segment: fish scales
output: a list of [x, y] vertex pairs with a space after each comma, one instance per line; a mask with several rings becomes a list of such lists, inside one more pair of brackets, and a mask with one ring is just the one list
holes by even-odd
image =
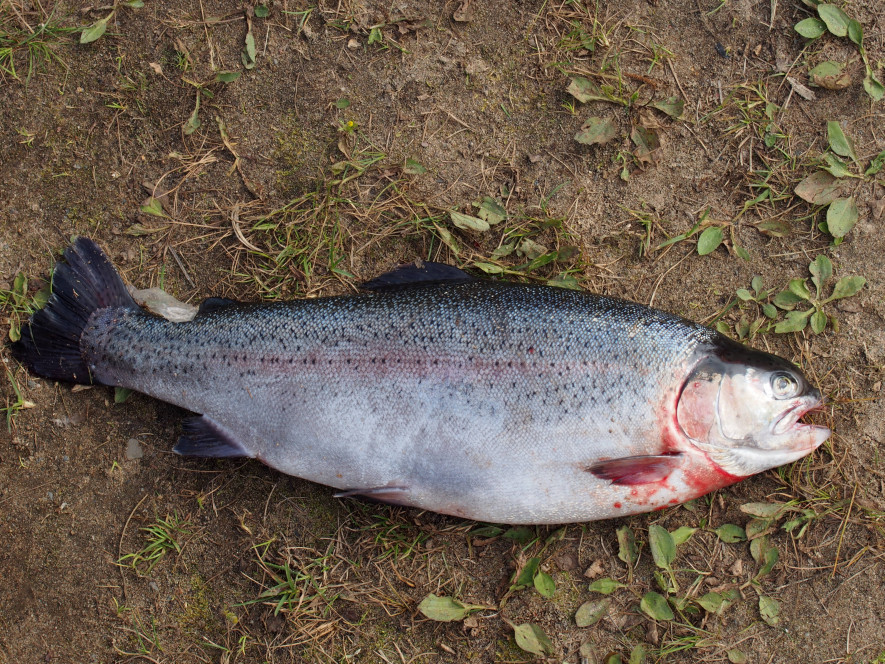
[[[653, 509], [687, 500], [743, 477], [713, 457], [720, 451], [689, 443], [676, 414], [687, 378], [703, 358], [746, 350], [706, 327], [642, 305], [570, 290], [471, 279], [464, 278], [354, 295], [269, 304], [232, 304], [207, 308], [189, 322], [173, 322], [153, 316], [120, 299], [117, 306], [96, 306], [76, 340], [93, 382], [133, 389], [201, 414], [204, 419], [191, 425], [194, 437], [176, 450], [212, 456], [250, 455], [283, 472], [354, 493], [478, 520], [511, 523], [556, 523], [603, 518]], [[711, 407], [685, 407], [687, 425], [702, 432]], [[47, 314], [31, 323], [36, 333], [53, 321], [53, 301]], [[77, 277], [76, 245], [66, 254]], [[101, 261], [94, 257], [86, 265], [103, 273]], [[56, 278], [63, 286], [70, 277], [64, 270]], [[698, 379], [698, 395], [709, 385]], [[28, 348], [16, 351], [28, 361]]]

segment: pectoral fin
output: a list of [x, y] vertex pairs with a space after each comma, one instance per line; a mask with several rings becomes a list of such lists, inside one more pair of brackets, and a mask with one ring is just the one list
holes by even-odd
[[173, 452], [183, 456], [192, 456], [221, 458], [242, 457], [253, 457], [254, 455], [228, 431], [218, 423], [205, 416], [186, 418], [183, 422], [183, 433], [173, 450]]
[[614, 484], [631, 486], [656, 482], [664, 479], [681, 464], [680, 453], [675, 454], [636, 456], [600, 461], [584, 468], [584, 470], [601, 479], [608, 480]]
[[402, 486], [389, 486], [361, 489], [353, 489], [335, 493], [334, 497], [338, 498], [353, 497], [357, 496], [380, 502], [396, 505], [408, 506], [412, 504], [408, 501], [409, 491], [408, 487]]

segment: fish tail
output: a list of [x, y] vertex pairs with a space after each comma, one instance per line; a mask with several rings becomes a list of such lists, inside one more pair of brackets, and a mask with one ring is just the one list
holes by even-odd
[[20, 340], [11, 345], [12, 356], [38, 375], [57, 380], [85, 384], [97, 382], [90, 373], [81, 345], [81, 338], [94, 312], [106, 309], [140, 309], [127, 290], [120, 276], [108, 258], [94, 241], [80, 236], [64, 252], [64, 263], [57, 264], [52, 279], [52, 293], [45, 307], [32, 315], [29, 322], [22, 328]]

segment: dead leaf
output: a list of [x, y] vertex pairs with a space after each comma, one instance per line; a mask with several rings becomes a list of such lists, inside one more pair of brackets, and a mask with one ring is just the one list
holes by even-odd
[[737, 577], [741, 577], [743, 574], [743, 563], [742, 559], [738, 558], [733, 565], [729, 568], [729, 572], [732, 576]]
[[810, 89], [792, 77], [787, 76], [786, 79], [796, 93], [804, 99], [811, 101], [815, 101], [816, 97], [815, 93]]
[[664, 126], [652, 109], [647, 107], [644, 107], [639, 110], [639, 125], [647, 129], [660, 129]]
[[162, 68], [160, 64], [158, 63], [150, 62], [152, 63], [149, 63], [150, 68], [158, 75], [162, 75]]
[[633, 154], [640, 165], [655, 165], [660, 157], [659, 150], [661, 146], [660, 138], [658, 134], [655, 130], [639, 126], [634, 126], [631, 132], [631, 139], [637, 147]]
[[601, 559], [596, 559], [591, 565], [584, 573], [584, 576], [590, 579], [594, 579], [602, 575], [605, 570]]
[[457, 22], [468, 22], [472, 20], [472, 11], [470, 11], [470, 4], [471, 0], [464, 0], [457, 10], [455, 10], [453, 14], [453, 20]]
[[827, 205], [831, 203], [839, 197], [841, 190], [841, 184], [839, 180], [829, 173], [825, 171], [817, 171], [800, 182], [795, 188], [795, 193], [804, 200], [815, 205]]
[[869, 205], [873, 218], [877, 220], [881, 219], [885, 213], [885, 198], [881, 199], [875, 200], [870, 201]]

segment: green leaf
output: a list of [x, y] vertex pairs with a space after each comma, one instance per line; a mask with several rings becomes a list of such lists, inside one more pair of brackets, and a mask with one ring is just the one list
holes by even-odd
[[431, 593], [421, 601], [418, 607], [419, 611], [426, 617], [434, 621], [443, 622], [459, 621], [463, 619], [472, 612], [482, 609], [487, 607], [480, 605], [465, 604], [448, 596], [437, 596]]
[[809, 316], [816, 310], [813, 308], [803, 312], [795, 311], [791, 311], [787, 313], [786, 319], [778, 323], [775, 327], [775, 332], [779, 333], [800, 332], [806, 327]]
[[654, 620], [672, 620], [674, 615], [667, 601], [663, 596], [656, 592], [650, 591], [643, 596], [640, 603], [640, 609]]
[[647, 653], [644, 645], [640, 643], [635, 646], [631, 652], [628, 664], [644, 664], [646, 661]]
[[757, 275], [752, 278], [751, 283], [751, 287], [758, 296], [762, 290], [763, 286], [763, 281], [761, 276]]
[[866, 278], [859, 276], [853, 276], [840, 279], [837, 283], [831, 296], [825, 301], [827, 302], [852, 296], [859, 292], [866, 283]]
[[503, 274], [506, 269], [500, 266], [488, 263], [482, 262], [475, 262], [473, 265], [487, 274]]
[[828, 165], [821, 167], [835, 177], [840, 178], [849, 177], [853, 175], [848, 165], [838, 157], [830, 153], [826, 153], [823, 158]]
[[857, 158], [854, 141], [844, 133], [840, 123], [836, 121], [827, 121], [828, 139], [830, 147], [836, 154], [845, 157], [849, 157], [856, 162]]
[[491, 254], [491, 257], [496, 259], [508, 256], [513, 253], [516, 249], [516, 242], [510, 242], [502, 245], [493, 250]]
[[561, 275], [557, 277], [546, 281], [545, 285], [573, 290], [581, 291], [582, 289], [576, 278], [571, 275]]
[[673, 541], [676, 546], [688, 541], [697, 529], [692, 527], [682, 526], [670, 533]]
[[840, 8], [833, 4], [823, 3], [817, 6], [818, 13], [829, 31], [836, 36], [840, 37], [844, 37], [848, 34], [849, 18]]
[[141, 212], [150, 215], [163, 218], [168, 218], [163, 209], [161, 201], [151, 196], [140, 208]]
[[514, 626], [514, 632], [516, 644], [519, 648], [525, 651], [541, 657], [552, 654], [554, 650], [553, 645], [540, 627], [530, 623]]
[[859, 217], [859, 212], [854, 197], [841, 198], [832, 202], [827, 210], [826, 221], [829, 232], [833, 237], [838, 238], [844, 237], [854, 226], [857, 222]]
[[228, 83], [234, 82], [241, 76], [241, 72], [231, 71], [220, 71], [216, 73], [215, 82]]
[[335, 108], [339, 110], [343, 110], [349, 108], [351, 105], [351, 101], [347, 98], [338, 98], [334, 103]]
[[454, 225], [460, 229], [481, 232], [488, 231], [490, 227], [487, 222], [479, 218], [452, 211], [450, 213], [450, 217]]
[[751, 257], [748, 251], [744, 247], [734, 244], [733, 245], [736, 254], [742, 259], [746, 261], [750, 261]]
[[677, 96], [673, 96], [661, 101], [656, 102], [650, 105], [655, 108], [663, 112], [674, 119], [678, 119], [683, 115], [684, 109], [684, 100]]
[[777, 316], [777, 310], [772, 303], [767, 303], [762, 306], [762, 311], [764, 315], [768, 318], [774, 320]]
[[584, 145], [603, 144], [609, 141], [615, 137], [617, 133], [617, 128], [612, 118], [608, 118], [590, 117], [582, 126], [580, 131], [575, 134], [574, 140]]
[[714, 592], [709, 592], [697, 600], [699, 605], [708, 612], [713, 613], [720, 613], [724, 602], [723, 597], [720, 593]]
[[791, 293], [804, 300], [810, 300], [811, 294], [804, 279], [798, 278], [794, 278], [789, 283], [788, 287]]
[[831, 90], [839, 90], [847, 88], [851, 85], [851, 78], [848, 72], [845, 71], [845, 65], [834, 61], [826, 61], [809, 70], [809, 79], [811, 84]]
[[885, 164], [885, 151], [881, 151], [871, 162], [870, 165], [864, 173], [865, 176], [872, 176], [878, 174], [882, 169]]
[[672, 535], [664, 528], [656, 524], [652, 524], [649, 528], [649, 541], [650, 547], [655, 564], [660, 568], [665, 569], [669, 569], [676, 555], [676, 547]]
[[812, 331], [816, 334], [820, 334], [825, 328], [829, 319], [821, 310], [816, 310], [812, 315], [810, 319], [810, 324]]
[[726, 655], [730, 664], [745, 664], [749, 661], [747, 655], [738, 649], [730, 649], [726, 651]]
[[532, 557], [528, 559], [516, 578], [515, 585], [525, 587], [532, 585], [540, 564], [540, 557]]
[[872, 70], [867, 66], [866, 74], [863, 82], [863, 86], [868, 95], [876, 102], [881, 101], [885, 95], [885, 87], [873, 74]]
[[[512, 540], [522, 544], [525, 544], [533, 540], [535, 537], [534, 529], [524, 526], [511, 527], [501, 535], [505, 538]], [[481, 264], [477, 263], [475, 264], [478, 266]]]
[[[460, 248], [458, 242], [449, 230], [434, 222], [434, 227], [441, 241], [456, 255], [460, 255]], [[498, 267], [493, 265], [489, 267]], [[490, 264], [483, 264], [488, 266]]]
[[520, 254], [531, 260], [537, 259], [547, 253], [547, 248], [543, 245], [540, 244], [529, 238], [523, 238], [518, 245], [517, 250]]
[[81, 44], [87, 44], [95, 41], [105, 34], [109, 21], [113, 15], [113, 11], [109, 15], [102, 19], [96, 21], [92, 24], [82, 29], [79, 42]]
[[831, 174], [825, 171], [818, 171], [804, 179], [796, 186], [794, 190], [797, 196], [810, 203], [817, 205], [826, 205], [837, 199], [840, 193], [841, 183]]
[[191, 115], [183, 126], [183, 133], [186, 135], [192, 135], [201, 125], [199, 117], [199, 94], [198, 92], [197, 103]]
[[776, 626], [780, 621], [779, 617], [780, 607], [779, 603], [775, 600], [767, 596], [760, 596], [759, 601], [759, 608], [762, 619], [771, 626]]
[[472, 531], [468, 534], [472, 537], [488, 538], [500, 536], [504, 532], [503, 528], [496, 526], [483, 526]]
[[769, 574], [779, 559], [779, 553], [777, 548], [769, 545], [762, 553], [762, 565], [759, 571], [754, 578], [758, 579]]
[[737, 289], [736, 294], [739, 299], [743, 301], [752, 301], [755, 299], [753, 294], [749, 290], [741, 288], [742, 289]]
[[820, 297], [820, 293], [823, 286], [832, 276], [833, 270], [832, 263], [826, 255], [820, 254], [809, 264], [809, 270], [812, 275], [812, 281], [816, 286], [818, 300]]
[[552, 577], [548, 574], [540, 570], [535, 576], [533, 581], [535, 589], [537, 590], [539, 594], [546, 598], [552, 598], [555, 593], [555, 583]]
[[775, 503], [766, 503], [755, 502], [742, 505], [739, 508], [741, 512], [756, 517], [770, 519], [780, 515], [788, 506], [783, 504]]
[[258, 18], [266, 18], [269, 14], [269, 8], [265, 5], [257, 5], [254, 9], [254, 15]]
[[507, 212], [498, 201], [486, 195], [478, 206], [478, 216], [490, 225], [496, 225], [507, 218]]
[[788, 222], [781, 219], [770, 219], [756, 224], [757, 231], [758, 230], [766, 235], [780, 238], [785, 237], [791, 233], [792, 229]]
[[139, 9], [144, 7], [144, 3], [143, 0], [128, 0], [121, 3], [125, 6], [134, 9]]
[[815, 39], [824, 34], [827, 30], [826, 24], [817, 18], [813, 17], [809, 17], [795, 24], [794, 28], [797, 33], [804, 37], [811, 39]]
[[575, 615], [575, 622], [578, 627], [588, 627], [594, 625], [606, 615], [612, 601], [606, 597], [601, 599], [588, 601], [582, 604], [578, 609]]
[[254, 36], [251, 30], [246, 34], [244, 47], [241, 53], [241, 62], [246, 69], [251, 69], [255, 67], [257, 54]]
[[863, 26], [856, 20], [850, 18], [848, 25], [848, 36], [850, 40], [858, 46], [862, 48], [863, 42]]
[[728, 543], [735, 543], [741, 541], [745, 541], [747, 538], [745, 531], [742, 527], [732, 524], [725, 524], [714, 530], [714, 531], [721, 541]]
[[131, 389], [119, 387], [115, 387], [114, 392], [114, 403], [119, 404], [124, 403], [128, 399], [132, 392]]
[[383, 34], [380, 27], [376, 26], [371, 28], [368, 38], [368, 46], [376, 43], [381, 44], [383, 43]]
[[583, 104], [590, 101], [612, 101], [603, 94], [596, 85], [587, 78], [578, 76], [571, 79], [566, 91]]
[[420, 163], [414, 159], [408, 157], [405, 161], [405, 165], [403, 169], [403, 172], [410, 175], [419, 175], [427, 172], [427, 169]]
[[702, 256], [712, 253], [722, 243], [723, 237], [723, 233], [721, 228], [717, 226], [712, 226], [704, 230], [701, 234], [698, 240], [697, 247], [698, 254]]
[[623, 526], [617, 529], [616, 533], [619, 546], [618, 558], [631, 568], [638, 560], [638, 550], [633, 531], [627, 526]]
[[788, 290], [784, 290], [777, 294], [772, 301], [775, 306], [785, 310], [790, 310], [794, 309], [796, 305], [804, 301], [804, 300]]
[[597, 592], [606, 595], [608, 595], [620, 588], [627, 587], [623, 584], [610, 578], [600, 578], [590, 584], [589, 589], [592, 592]]

